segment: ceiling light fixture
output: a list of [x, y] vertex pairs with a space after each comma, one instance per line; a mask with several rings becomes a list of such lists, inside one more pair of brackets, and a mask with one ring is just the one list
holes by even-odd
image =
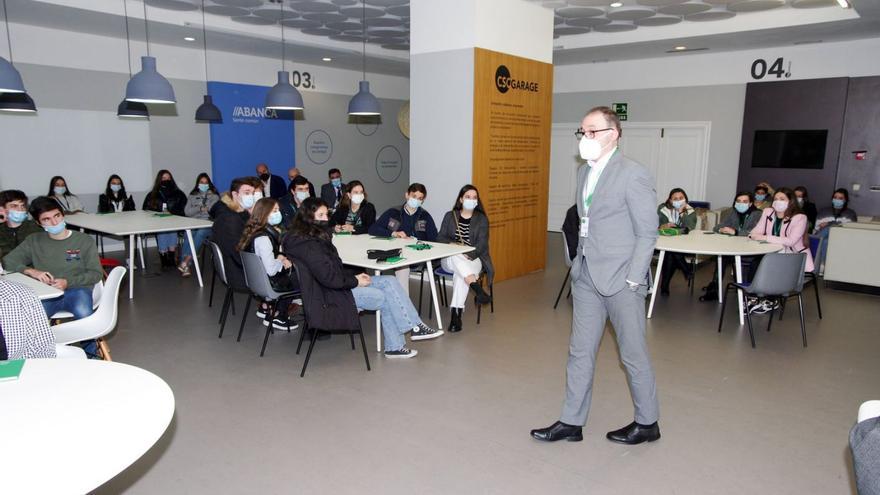
[[190, 42], [195, 41], [195, 38], [190, 36], [186, 36], [188, 37], [184, 37], [184, 40]]
[[[207, 87], [206, 92], [203, 98], [203, 103], [196, 109], [195, 118], [196, 122], [218, 123], [222, 123], [222, 116], [221, 112], [217, 106], [213, 104], [212, 97], [207, 92]], [[205, 73], [205, 81], [207, 86], [209, 77], [208, 72], [208, 60], [206, 26], [205, 17], [205, 2], [202, 0], [201, 4], [202, 16], [203, 46]]]
[[0, 111], [7, 112], [30, 113], [36, 113], [35, 101], [26, 93], [2, 93], [0, 96]]
[[837, 0], [837, 4], [838, 3], [840, 7], [845, 8], [845, 9], [850, 7], [850, 5], [848, 1], [846, 0]]
[[323, 56], [322, 61], [327, 62], [333, 61], [332, 60], [332, 58], [328, 57], [324, 57]]
[[[143, 103], [129, 101], [123, 98], [117, 109], [117, 116], [121, 118], [140, 119], [149, 119], [149, 112], [145, 104]], [[127, 0], [123, 0], [126, 32], [128, 68], [129, 80], [132, 77], [131, 58], [130, 37], [127, 7]]]
[[9, 60], [0, 57], [0, 93], [25, 93], [26, 91], [20, 74], [17, 69], [13, 66], [13, 60], [10, 31], [7, 11], [6, 0], [3, 0], [3, 7], [9, 54]]
[[675, 45], [674, 50], [680, 51], [685, 50], [688, 48], [685, 46], [676, 46]]
[[155, 57], [150, 56], [149, 34], [146, 1], [143, 1], [145, 28], [145, 36], [147, 55], [141, 57], [142, 70], [130, 79], [126, 88], [126, 100], [135, 102], [146, 103], [169, 104], [177, 103], [173, 88], [168, 80], [157, 71]]
[[623, 3], [621, 2], [614, 2], [609, 5], [609, 6], [613, 8], [618, 8], [623, 6]]
[[[300, 110], [304, 109], [304, 105], [302, 96], [298, 90], [289, 83], [289, 73], [285, 70], [285, 56], [286, 52], [285, 48], [284, 25], [285, 24], [281, 23], [281, 42], [282, 52], [281, 56], [282, 66], [282, 70], [277, 73], [278, 77], [278, 81], [276, 85], [271, 88], [267, 95], [265, 106], [268, 109], [281, 110]], [[279, 18], [284, 19], [284, 2], [280, 1], [281, 17]]]
[[362, 61], [363, 78], [359, 83], [359, 90], [357, 94], [353, 96], [349, 103], [348, 112], [349, 116], [377, 116], [381, 114], [381, 109], [380, 104], [376, 97], [370, 93], [369, 81], [366, 80], [365, 70], [366, 66], [366, 1], [362, 1], [362, 40], [363, 44]]

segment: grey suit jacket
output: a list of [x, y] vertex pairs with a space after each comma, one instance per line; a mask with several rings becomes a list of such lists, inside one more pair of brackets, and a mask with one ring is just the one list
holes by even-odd
[[[594, 286], [601, 295], [610, 296], [627, 287], [627, 280], [646, 285], [649, 267], [657, 237], [657, 217], [655, 207], [656, 195], [654, 178], [646, 167], [626, 157], [618, 149], [610, 159], [598, 181], [588, 213], [589, 221], [588, 237], [579, 237], [578, 250], [579, 255], [574, 258], [571, 271], [573, 282], [580, 276], [580, 263], [586, 262]], [[580, 218], [584, 216], [584, 188], [591, 168], [585, 163], [578, 170], [576, 202]]]

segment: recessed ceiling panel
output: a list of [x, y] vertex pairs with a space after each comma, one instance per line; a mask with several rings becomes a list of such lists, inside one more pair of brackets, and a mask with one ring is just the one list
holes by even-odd
[[334, 29], [340, 31], [360, 31], [363, 29], [363, 25], [359, 22], [347, 21], [342, 22], [330, 22], [326, 24], [326, 28]]
[[269, 25], [276, 24], [275, 20], [264, 18], [266, 17], [261, 17], [251, 15], [247, 16], [238, 16], [230, 18], [232, 21], [244, 24], [253, 25]]
[[637, 3], [644, 6], [653, 7], [661, 7], [679, 4], [686, 2], [688, 0], [637, 0]]
[[304, 0], [300, 1], [295, 1], [290, 4], [292, 9], [300, 13], [317, 13], [334, 12], [340, 8], [336, 5], [329, 3], [311, 0]]
[[597, 7], [607, 7], [614, 0], [569, 0], [568, 4], [572, 6]]
[[570, 26], [584, 27], [588, 27], [590, 28], [598, 26], [607, 24], [612, 21], [604, 17], [586, 17], [584, 18], [576, 18], [567, 20], [566, 24]]
[[279, 8], [262, 8], [253, 10], [252, 14], [269, 19], [276, 21], [283, 19], [290, 19], [298, 17], [298, 14], [289, 10], [282, 11], [279, 6]]
[[168, 10], [183, 11], [187, 11], [198, 10], [199, 8], [196, 4], [191, 1], [185, 0], [145, 0], [147, 5]]
[[372, 18], [367, 21], [368, 25], [372, 27], [397, 27], [402, 26], [406, 23], [401, 19], [389, 17], [381, 17], [377, 18]]
[[728, 10], [735, 12], [753, 12], [770, 10], [776, 8], [781, 7], [785, 5], [785, 0], [746, 0], [728, 4]]
[[240, 7], [220, 5], [213, 5], [209, 6], [205, 6], [205, 12], [211, 14], [230, 17], [235, 16], [244, 16], [248, 15], [249, 11], [247, 9]]
[[716, 9], [685, 16], [684, 19], [688, 21], [701, 22], [707, 22], [724, 20], [732, 18], [737, 14], [726, 10]]
[[790, 7], [797, 8], [816, 8], [837, 6], [838, 5], [836, 0], [793, 0]]
[[308, 35], [321, 36], [325, 36], [338, 35], [342, 32], [331, 29], [325, 28], [306, 28], [301, 30], [301, 32]]
[[642, 7], [630, 7], [628, 8], [621, 8], [610, 11], [606, 17], [613, 20], [622, 21], [632, 21], [639, 19], [647, 18], [655, 15], [655, 11], [653, 9]]
[[635, 24], [623, 22], [612, 22], [612, 23], [600, 26], [595, 27], [594, 30], [598, 32], [609, 33], [614, 33], [630, 31], [637, 29], [637, 27]]
[[682, 18], [677, 16], [672, 16], [658, 15], [652, 17], [635, 20], [634, 23], [639, 26], [650, 27], [664, 26], [673, 25], [682, 22]]
[[367, 5], [371, 5], [375, 6], [384, 7], [401, 6], [409, 3], [409, 0], [365, 0]]
[[556, 14], [562, 17], [567, 18], [589, 17], [601, 15], [605, 13], [603, 9], [588, 7], [565, 7], [556, 10]]
[[702, 2], [689, 2], [687, 3], [678, 4], [659, 8], [658, 12], [666, 15], [681, 16], [693, 14], [706, 11], [712, 9], [712, 5]]
[[356, 42], [360, 43], [363, 39], [361, 36], [349, 34], [345, 34], [333, 35], [329, 35], [329, 39], [340, 41], [351, 42]]
[[349, 19], [348, 17], [342, 14], [331, 12], [322, 12], [320, 13], [307, 13], [302, 16], [305, 19], [319, 22], [324, 24], [334, 22], [341, 22], [345, 21]]
[[386, 8], [386, 12], [392, 15], [406, 17], [410, 15], [410, 9], [409, 5], [401, 5], [399, 6], [393, 6]]
[[258, 7], [263, 5], [263, 0], [213, 0], [214, 3], [222, 5], [231, 6], [250, 8]]
[[589, 32], [591, 28], [583, 27], [574, 27], [564, 26], [562, 27], [558, 27], [554, 30], [554, 34], [560, 35], [561, 36], [566, 35], [570, 35], [583, 34]]
[[365, 14], [366, 18], [381, 17], [385, 15], [385, 10], [383, 9], [372, 7], [368, 7], [365, 9], [365, 13], [362, 7], [343, 7], [339, 9], [340, 13], [350, 17], [359, 19]]
[[305, 19], [291, 19], [287, 20], [280, 21], [280, 24], [286, 27], [301, 29], [306, 28], [317, 28], [322, 26], [321, 22]]

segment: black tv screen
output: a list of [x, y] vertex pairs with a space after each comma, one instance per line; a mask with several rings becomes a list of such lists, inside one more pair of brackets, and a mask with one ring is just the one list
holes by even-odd
[[786, 168], [809, 169], [823, 169], [828, 130], [756, 130], [753, 148], [752, 167], [761, 168]]

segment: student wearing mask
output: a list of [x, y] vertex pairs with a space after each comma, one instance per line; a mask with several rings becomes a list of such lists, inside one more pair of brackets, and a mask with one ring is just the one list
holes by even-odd
[[[296, 177], [301, 176], [300, 170], [296, 167], [291, 167], [288, 172], [288, 188], [292, 184]], [[310, 195], [309, 197], [316, 197], [314, 185], [304, 177], [307, 181]]]
[[228, 281], [233, 288], [242, 289], [246, 287], [241, 259], [236, 248], [243, 234], [244, 228], [257, 201], [263, 195], [258, 191], [262, 183], [258, 177], [242, 177], [234, 179], [231, 183], [229, 192], [222, 195], [220, 201], [214, 205], [210, 212], [214, 221], [212, 229], [212, 236], [213, 242], [217, 243], [223, 255], [224, 265]]
[[[733, 236], [748, 236], [761, 217], [761, 211], [754, 207], [753, 196], [750, 191], [742, 191], [736, 194], [732, 209], [713, 229], [715, 233]], [[717, 300], [718, 296], [717, 290], [718, 274], [717, 270], [713, 270], [713, 280], [702, 289], [707, 293], [700, 297], [700, 301], [710, 301]], [[722, 259], [722, 274], [728, 271], [733, 262], [733, 257], [725, 255]]]
[[286, 194], [286, 189], [284, 181], [282, 177], [270, 173], [268, 166], [264, 163], [261, 163], [256, 166], [256, 172], [261, 181], [261, 190], [264, 197], [270, 197], [276, 199], [280, 198]]
[[67, 229], [63, 211], [55, 200], [44, 197], [34, 199], [30, 209], [31, 216], [37, 220], [45, 232], [28, 236], [23, 242], [3, 259], [3, 266], [10, 271], [19, 272], [64, 292], [61, 297], [42, 301], [46, 314], [52, 315], [60, 311], [71, 312], [76, 320], [90, 315], [93, 311], [92, 291], [95, 284], [101, 281], [103, 274], [94, 241], [91, 237], [83, 233]]
[[44, 358], [56, 358], [55, 337], [49, 325], [49, 320], [43, 307], [33, 291], [23, 285], [5, 280], [0, 279], [0, 361], [6, 360]]
[[17, 190], [7, 190], [0, 193], [0, 208], [5, 210], [5, 221], [0, 224], [0, 258], [11, 252], [17, 247], [29, 236], [36, 233], [43, 232], [42, 228], [28, 216], [28, 199], [24, 192]]
[[[245, 252], [254, 253], [258, 255], [269, 278], [272, 288], [279, 292], [295, 290], [298, 286], [293, 280], [292, 263], [281, 252], [281, 232], [279, 228], [282, 219], [277, 200], [270, 198], [263, 198], [257, 201], [245, 226], [240, 240], [236, 247], [237, 252]], [[278, 302], [276, 313], [273, 317], [272, 324], [274, 328], [281, 330], [292, 330], [298, 327], [288, 320], [288, 304], [290, 300]], [[264, 303], [261, 307], [261, 311], [265, 311], [267, 307]]]
[[830, 228], [853, 222], [857, 222], [857, 213], [848, 207], [848, 190], [844, 188], [840, 188], [834, 191], [831, 201], [831, 206], [819, 210], [816, 217], [816, 222], [814, 234], [821, 238], [820, 247], [817, 253], [817, 260], [820, 267], [820, 271], [824, 271], [824, 263], [827, 251]]
[[[402, 206], [391, 208], [385, 211], [369, 229], [369, 235], [384, 237], [413, 238], [423, 241], [436, 241], [438, 233], [432, 215], [422, 208], [427, 195], [425, 185], [418, 183], [413, 183], [408, 188], [404, 196], [405, 202]], [[406, 293], [409, 294], [409, 284], [410, 268], [402, 268], [395, 271], [395, 275]]]
[[452, 210], [445, 214], [437, 239], [438, 242], [461, 244], [474, 247], [474, 251], [442, 259], [441, 266], [447, 271], [453, 273], [453, 294], [449, 305], [451, 312], [450, 332], [462, 331], [462, 315], [469, 289], [475, 292], [475, 303], [481, 305], [491, 303], [491, 298], [478, 281], [480, 275], [485, 269], [490, 285], [494, 274], [494, 270], [489, 251], [489, 220], [479, 201], [479, 193], [475, 186], [468, 184], [461, 188]]
[[354, 180], [345, 185], [343, 198], [329, 221], [335, 232], [346, 232], [356, 234], [366, 234], [376, 218], [376, 211], [374, 206], [368, 201], [364, 186], [360, 181]]
[[321, 191], [321, 197], [324, 202], [329, 205], [331, 210], [333, 210], [337, 207], [341, 201], [345, 184], [342, 181], [342, 175], [339, 169], [335, 168], [331, 168], [328, 172], [329, 183], [322, 185]]
[[[688, 203], [687, 193], [682, 188], [675, 188], [670, 191], [667, 201], [659, 205], [657, 210], [659, 219], [659, 229], [676, 229], [682, 234], [686, 234], [697, 227], [697, 213]], [[661, 295], [669, 295], [669, 285], [676, 270], [681, 269], [686, 279], [690, 280], [693, 276], [692, 269], [686, 260], [684, 254], [667, 252], [664, 258], [664, 263], [662, 268]]]
[[134, 200], [131, 195], [127, 194], [123, 181], [119, 175], [113, 174], [108, 179], [105, 191], [99, 196], [98, 207], [98, 213], [105, 214], [126, 211], [133, 211], [136, 209]]
[[47, 196], [57, 202], [65, 214], [70, 214], [80, 212], [85, 210], [81, 201], [76, 195], [71, 192], [67, 186], [66, 180], [61, 176], [55, 176], [50, 181], [49, 189]]
[[808, 191], [804, 186], [797, 186], [794, 190], [797, 203], [802, 212], [808, 217], [808, 232], [812, 232], [816, 223], [817, 215], [818, 211], [814, 203], [810, 201]]
[[428, 327], [422, 322], [408, 297], [394, 278], [386, 276], [370, 276], [364, 273], [355, 274], [345, 268], [332, 241], [328, 207], [322, 200], [311, 198], [306, 200], [298, 211], [293, 224], [293, 230], [284, 240], [284, 253], [289, 256], [300, 270], [300, 281], [303, 285], [303, 303], [311, 326], [319, 329], [350, 330], [360, 329], [358, 310], [380, 310], [384, 344], [384, 355], [388, 358], [411, 358], [416, 356], [417, 351], [406, 347], [405, 334], [411, 332], [411, 340], [426, 340], [440, 337], [445, 332]]
[[[186, 217], [204, 220], [210, 220], [210, 210], [219, 200], [219, 194], [207, 173], [199, 173], [194, 187], [189, 193], [184, 211]], [[177, 268], [180, 272], [182, 277], [191, 277], [190, 263], [192, 259], [192, 252], [188, 242], [183, 242], [181, 261]], [[196, 251], [200, 249], [205, 240], [212, 233], [209, 228], [191, 230]]]
[[[180, 216], [185, 216], [185, 208], [187, 201], [186, 195], [178, 187], [170, 171], [163, 169], [157, 173], [152, 190], [146, 195], [142, 207], [143, 211], [151, 211], [164, 214], [170, 214]], [[162, 267], [176, 267], [176, 251], [178, 240], [177, 231], [156, 234]]]
[[771, 195], [769, 191], [769, 187], [764, 183], [760, 183], [754, 187], [754, 206], [758, 209], [763, 211], [765, 209], [771, 206]]
[[[777, 190], [774, 195], [772, 206], [764, 209], [758, 222], [749, 235], [750, 239], [783, 245], [782, 253], [806, 253], [805, 271], [813, 271], [814, 264], [811, 254], [805, 242], [807, 231], [807, 217], [798, 209], [794, 191], [784, 187]], [[760, 313], [770, 311], [775, 303], [771, 303], [767, 301], [753, 301], [750, 305], [750, 311]], [[759, 264], [758, 257], [751, 263], [749, 281], [753, 278]]]
[[282, 224], [285, 229], [289, 229], [298, 209], [303, 202], [310, 197], [309, 186], [308, 180], [304, 177], [300, 176], [296, 176], [291, 182], [289, 186], [289, 193], [279, 200], [279, 206], [282, 217]]

